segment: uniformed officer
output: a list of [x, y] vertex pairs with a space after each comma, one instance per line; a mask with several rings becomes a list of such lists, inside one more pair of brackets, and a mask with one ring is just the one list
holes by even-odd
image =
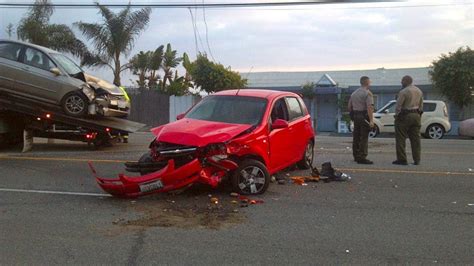
[[396, 145], [396, 150], [397, 160], [393, 162], [393, 164], [404, 165], [408, 165], [405, 150], [406, 140], [407, 136], [410, 140], [414, 165], [420, 165], [421, 143], [420, 138], [421, 118], [423, 107], [423, 93], [417, 86], [412, 85], [413, 81], [412, 77], [408, 76], [404, 76], [401, 81], [402, 89], [399, 93], [397, 99], [395, 121]]
[[368, 76], [362, 76], [360, 80], [361, 87], [354, 91], [351, 95], [348, 105], [348, 109], [351, 115], [351, 119], [354, 121], [353, 140], [353, 155], [356, 162], [360, 164], [373, 164], [373, 162], [367, 159], [368, 151], [368, 138], [370, 130], [374, 125], [373, 118], [373, 96], [369, 89], [371, 81]]

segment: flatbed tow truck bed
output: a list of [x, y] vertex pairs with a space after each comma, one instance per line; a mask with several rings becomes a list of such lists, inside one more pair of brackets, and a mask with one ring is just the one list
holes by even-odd
[[0, 114], [4, 114], [13, 118], [9, 119], [10, 123], [21, 124], [25, 135], [30, 134], [29, 138], [36, 137], [40, 137], [54, 139], [62, 139], [74, 141], [81, 141], [100, 146], [110, 141], [115, 134], [132, 133], [138, 131], [146, 125], [120, 118], [95, 116], [88, 118], [80, 118], [69, 116], [63, 113], [60, 106], [45, 103], [28, 98], [20, 97], [5, 93], [0, 93]]

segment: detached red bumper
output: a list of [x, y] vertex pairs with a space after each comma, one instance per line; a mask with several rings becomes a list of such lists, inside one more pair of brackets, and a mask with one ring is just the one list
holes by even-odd
[[99, 177], [93, 165], [89, 162], [89, 166], [95, 177], [97, 182], [102, 189], [114, 196], [128, 198], [133, 198], [150, 194], [175, 190], [185, 187], [197, 181], [201, 177], [200, 173], [202, 169], [201, 164], [198, 159], [194, 159], [194, 160], [176, 169], [175, 166], [174, 160], [169, 160], [167, 166], [160, 170], [143, 176], [131, 177], [120, 173], [118, 179], [111, 179]]
[[175, 190], [183, 188], [195, 182], [200, 182], [215, 187], [219, 184], [224, 176], [229, 172], [239, 167], [235, 162], [223, 159], [218, 162], [208, 158], [205, 163], [204, 168], [199, 159], [195, 159], [179, 168], [175, 168], [175, 163], [173, 159], [169, 160], [167, 166], [158, 171], [145, 175], [133, 177], [120, 174], [118, 179], [112, 179], [99, 177], [93, 165], [89, 161], [89, 166], [95, 177], [97, 182], [102, 189], [114, 196], [125, 198], [134, 198], [145, 195]]

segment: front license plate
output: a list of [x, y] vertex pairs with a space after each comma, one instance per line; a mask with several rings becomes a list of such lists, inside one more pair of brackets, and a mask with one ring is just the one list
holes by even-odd
[[118, 107], [121, 108], [126, 108], [127, 104], [127, 102], [123, 101], [118, 101]]
[[161, 180], [157, 180], [149, 183], [139, 185], [140, 191], [143, 192], [148, 192], [161, 189], [163, 188], [163, 184], [162, 184]]

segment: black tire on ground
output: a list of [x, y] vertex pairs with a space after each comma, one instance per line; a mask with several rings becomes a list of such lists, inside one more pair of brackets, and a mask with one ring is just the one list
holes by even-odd
[[265, 165], [261, 162], [257, 160], [251, 159], [245, 159], [239, 163], [239, 167], [231, 174], [231, 180], [233, 191], [243, 195], [251, 195], [260, 194], [264, 193], [267, 189], [269, 185], [271, 177]]
[[[139, 160], [139, 163], [152, 163], [153, 161], [153, 160], [152, 156], [150, 152], [147, 152], [142, 155]], [[142, 170], [141, 169], [140, 174], [143, 175], [153, 172], [154, 171], [150, 171]]]
[[443, 126], [439, 124], [431, 124], [426, 130], [425, 135], [427, 138], [432, 139], [441, 139], [443, 138], [445, 134], [445, 130]]
[[378, 136], [380, 132], [380, 131], [377, 125], [374, 125], [374, 128], [370, 129], [369, 136], [369, 137], [374, 138]]
[[298, 168], [306, 170], [307, 169], [311, 169], [314, 158], [314, 144], [312, 140], [310, 140], [307, 145], [302, 159], [297, 163]]
[[82, 92], [76, 91], [69, 93], [64, 96], [61, 102], [61, 105], [64, 112], [68, 115], [75, 117], [82, 117], [86, 115], [88, 111], [88, 106], [89, 100]]

